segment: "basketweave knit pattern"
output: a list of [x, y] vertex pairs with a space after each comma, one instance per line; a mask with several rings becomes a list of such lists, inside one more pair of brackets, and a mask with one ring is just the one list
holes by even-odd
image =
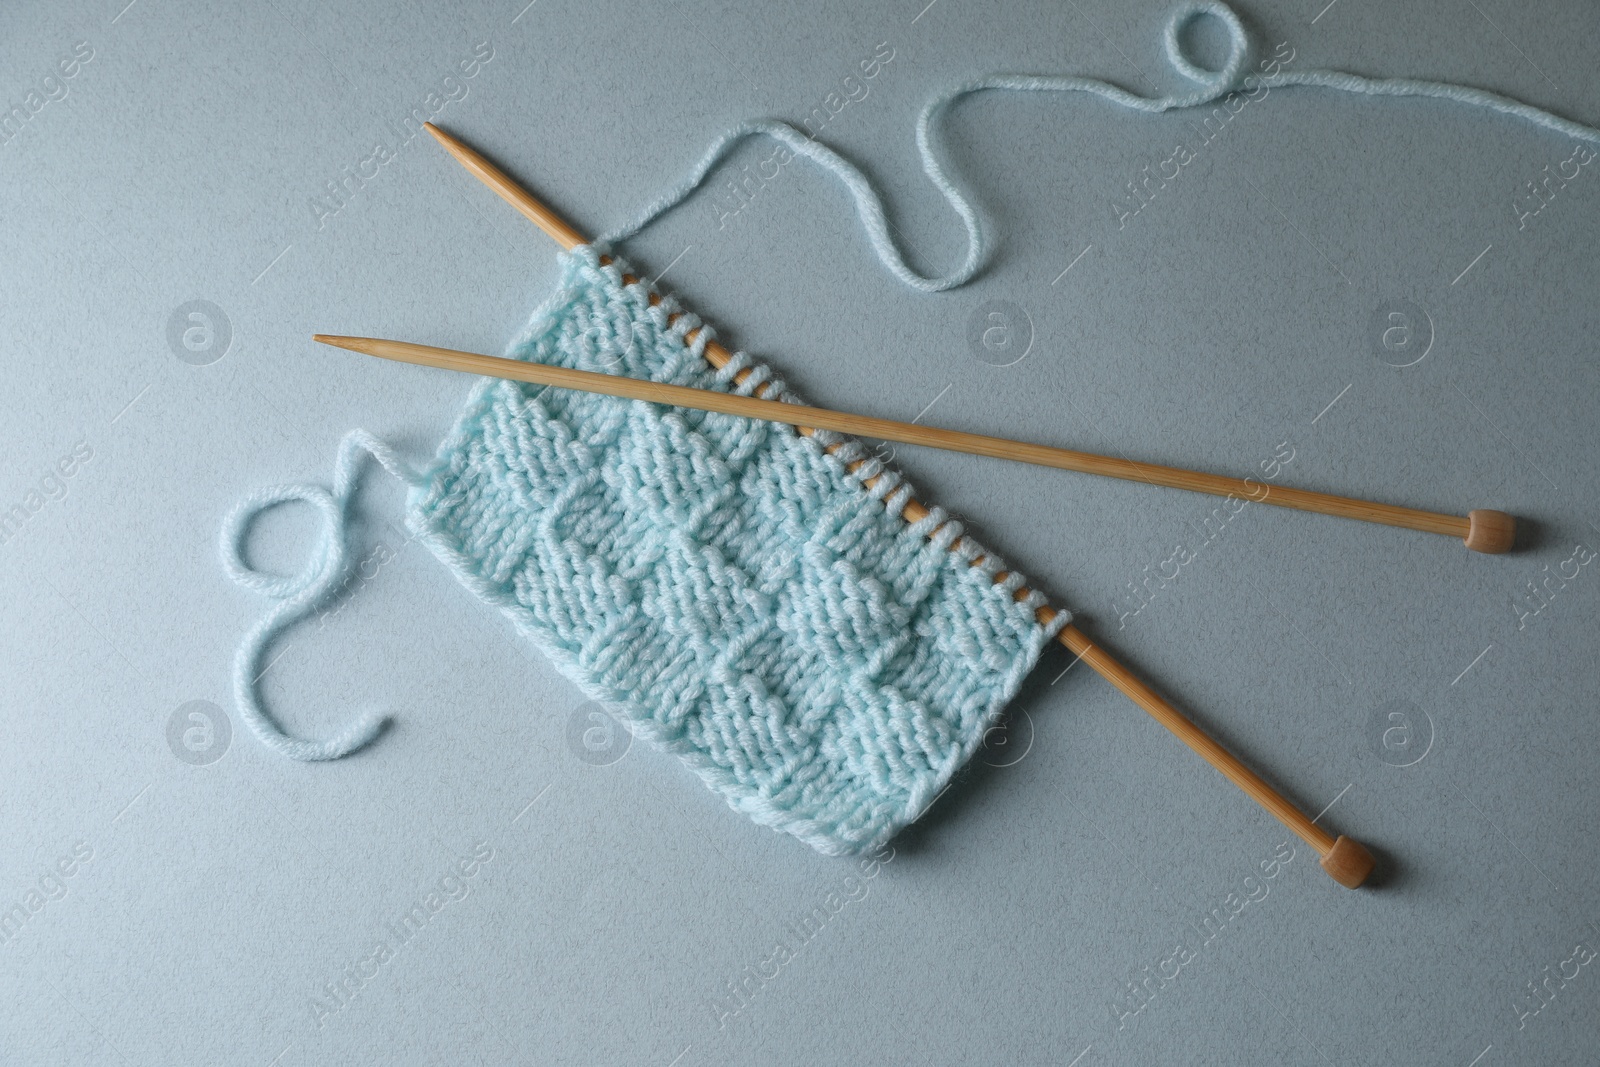
[[[1044, 627], [1034, 617], [1041, 595], [1015, 600], [1022, 576], [993, 581], [1004, 565], [940, 511], [912, 525], [900, 515], [911, 488], [874, 458], [851, 474], [846, 464], [867, 455], [861, 443], [825, 432], [807, 438], [777, 424], [498, 380], [479, 384], [409, 501], [412, 527], [474, 592], [498, 606], [587, 694], [610, 705], [636, 735], [677, 754], [736, 810], [833, 855], [876, 849], [921, 814], [980, 744], [1067, 613]], [[746, 394], [768, 381], [766, 396], [799, 401], [742, 353], [720, 372], [702, 358], [710, 327], [685, 344], [684, 336], [703, 323], [667, 296], [652, 308], [647, 284], [623, 285], [624, 261], [599, 262], [606, 247], [592, 244], [563, 255], [560, 287], [510, 349], [515, 358]]]

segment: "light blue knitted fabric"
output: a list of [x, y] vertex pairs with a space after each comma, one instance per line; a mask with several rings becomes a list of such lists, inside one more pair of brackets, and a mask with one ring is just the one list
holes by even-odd
[[[993, 580], [1004, 565], [940, 511], [909, 525], [900, 514], [911, 488], [873, 457], [852, 473], [846, 464], [866, 455], [859, 441], [825, 453], [839, 435], [803, 436], [774, 423], [487, 379], [475, 391], [409, 505], [416, 531], [475, 593], [501, 608], [584, 692], [617, 708], [633, 732], [678, 755], [735, 809], [829, 853], [874, 849], [923, 811], [971, 755], [1066, 617], [1042, 627], [1034, 618], [1041, 595], [1015, 599], [1022, 576]], [[626, 262], [599, 263], [596, 248], [581, 247], [563, 258], [561, 287], [511, 349], [516, 358], [693, 387], [750, 392], [767, 381], [767, 397], [798, 401], [743, 353], [719, 371], [702, 358], [710, 327], [686, 345], [684, 336], [702, 324], [669, 296], [652, 308], [646, 284], [622, 285]]]
[[[414, 474], [368, 436], [347, 440], [331, 495], [311, 487], [281, 487], [250, 498], [227, 523], [223, 546], [236, 576], [251, 574], [236, 550], [248, 516], [284, 499], [308, 499], [326, 512], [342, 546], [342, 515], [361, 450], [371, 451], [409, 484], [408, 525], [475, 595], [500, 608], [582, 691], [614, 708], [634, 733], [677, 755], [735, 809], [831, 855], [876, 849], [924, 811], [977, 748], [1068, 613], [1043, 626], [1035, 619], [1042, 595], [1014, 596], [1025, 580], [977, 544], [941, 509], [912, 524], [900, 515], [912, 489], [857, 442], [827, 432], [805, 437], [777, 424], [484, 378], [427, 470]], [[741, 353], [719, 371], [702, 358], [712, 331], [686, 312], [668, 295], [653, 307], [646, 284], [622, 285], [625, 261], [601, 265], [595, 246], [563, 255], [560, 287], [511, 349], [516, 358], [725, 391], [741, 369], [751, 372], [734, 391], [799, 402], [767, 370]], [[238, 696], [248, 724], [268, 743], [297, 758], [332, 758], [361, 746], [381, 724], [367, 720], [326, 747], [284, 736], [261, 709], [252, 681], [256, 663], [283, 616], [241, 655]], [[263, 591], [290, 595], [307, 612], [333, 585], [319, 578], [321, 595], [289, 582]]]

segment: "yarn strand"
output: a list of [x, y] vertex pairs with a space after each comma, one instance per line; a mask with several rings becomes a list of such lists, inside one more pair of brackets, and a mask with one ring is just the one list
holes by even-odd
[[[1192, 92], [1165, 96], [1141, 96], [1112, 83], [1088, 77], [995, 74], [964, 83], [937, 95], [923, 108], [915, 127], [916, 144], [924, 173], [962, 223], [967, 235], [967, 252], [961, 265], [946, 275], [930, 276], [913, 269], [890, 231], [884, 199], [869, 177], [843, 156], [780, 118], [750, 119], [717, 136], [691, 172], [630, 222], [603, 235], [598, 241], [611, 245], [632, 237], [693, 194], [739, 142], [756, 134], [770, 137], [834, 175], [848, 190], [869, 240], [885, 268], [906, 285], [927, 293], [963, 286], [982, 269], [990, 254], [990, 240], [981, 213], [942, 160], [936, 135], [940, 118], [962, 97], [984, 91], [1087, 93], [1136, 112], [1154, 113], [1206, 105], [1238, 91], [1298, 86], [1326, 88], [1372, 96], [1425, 97], [1452, 101], [1527, 120], [1540, 127], [1581, 140], [1600, 143], [1600, 130], [1495, 92], [1449, 82], [1413, 79], [1376, 79], [1335, 70], [1280, 71], [1270, 74], [1246, 73], [1253, 43], [1235, 11], [1219, 0], [1181, 4], [1168, 19], [1162, 36], [1165, 54], [1174, 71], [1197, 85]], [[1220, 70], [1199, 67], [1184, 51], [1179, 36], [1202, 15], [1218, 19], [1227, 32], [1230, 54]]]
[[[418, 485], [421, 478], [388, 447], [365, 430], [354, 430], [343, 439], [338, 454], [332, 493], [317, 484], [279, 485], [258, 489], [237, 503], [221, 525], [220, 550], [225, 571], [236, 582], [279, 601], [245, 636], [236, 652], [233, 679], [236, 704], [245, 723], [265, 745], [284, 756], [303, 761], [335, 760], [365, 747], [381, 733], [389, 719], [369, 711], [327, 740], [305, 740], [289, 735], [263, 708], [257, 688], [264, 653], [280, 633], [318, 608], [340, 584], [348, 573], [347, 514], [349, 499], [359, 479], [363, 460], [370, 455], [386, 470], [410, 486]], [[324, 524], [307, 566], [298, 573], [286, 576], [255, 570], [241, 556], [243, 538], [257, 515], [274, 506], [293, 501], [307, 502], [319, 511]]]

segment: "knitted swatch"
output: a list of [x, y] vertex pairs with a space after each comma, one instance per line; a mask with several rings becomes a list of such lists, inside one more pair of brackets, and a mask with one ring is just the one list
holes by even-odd
[[[831, 456], [822, 448], [838, 435], [803, 436], [773, 423], [487, 379], [477, 389], [410, 502], [412, 522], [423, 538], [472, 590], [502, 609], [584, 692], [615, 707], [633, 732], [678, 755], [735, 809], [831, 854], [876, 848], [923, 811], [980, 743], [1064, 619], [1043, 627], [1034, 618], [1040, 595], [1014, 600], [1021, 576], [994, 582], [1001, 561], [961, 535], [961, 525], [938, 512], [912, 525], [900, 516], [910, 488], [872, 459], [851, 474], [845, 465], [865, 452], [855, 441]], [[702, 324], [668, 298], [652, 308], [646, 284], [622, 285], [623, 261], [601, 265], [592, 247], [564, 256], [560, 289], [512, 349], [517, 358], [694, 387], [728, 390], [738, 370], [752, 369], [735, 391], [747, 394], [772, 376], [742, 354], [717, 371], [702, 358], [709, 328], [686, 345], [684, 335]], [[777, 381], [766, 395], [798, 403]]]
[[[429, 469], [413, 475], [369, 437], [347, 441], [335, 486], [333, 539], [343, 543], [342, 514], [362, 448], [409, 482], [408, 525], [471, 591], [502, 610], [585, 693], [610, 705], [634, 734], [678, 755], [735, 809], [831, 855], [875, 849], [923, 812], [978, 747], [1048, 642], [1069, 619], [1063, 611], [1046, 627], [1035, 619], [1042, 595], [1014, 598], [1024, 579], [982, 547], [940, 509], [912, 524], [900, 515], [912, 489], [857, 442], [823, 431], [807, 437], [777, 424], [485, 378], [476, 388]], [[743, 352], [718, 371], [702, 357], [712, 331], [686, 312], [669, 295], [652, 307], [645, 283], [622, 284], [626, 262], [600, 263], [597, 248], [585, 245], [561, 257], [561, 285], [510, 350], [516, 358], [695, 387], [750, 392], [767, 382], [766, 397], [799, 401]], [[370, 720], [326, 746], [285, 737], [259, 707], [252, 679], [272, 626], [242, 651], [235, 683], [246, 720], [265, 741], [298, 758], [328, 758], [361, 747], [380, 725]], [[291, 498], [281, 486], [246, 503], [226, 524], [225, 554], [236, 571], [252, 574], [236, 556], [242, 527], [259, 508]]]

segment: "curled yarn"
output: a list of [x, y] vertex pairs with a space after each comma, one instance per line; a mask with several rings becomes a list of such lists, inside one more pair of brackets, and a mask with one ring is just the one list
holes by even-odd
[[[416, 485], [419, 476], [384, 444], [362, 429], [348, 433], [339, 446], [332, 492], [315, 484], [286, 484], [260, 488], [236, 503], [221, 526], [220, 550], [225, 573], [242, 585], [279, 602], [244, 636], [235, 656], [233, 679], [236, 705], [246, 725], [268, 748], [298, 761], [334, 760], [365, 747], [382, 732], [388, 718], [368, 711], [333, 736], [323, 740], [305, 740], [290, 735], [264, 710], [258, 690], [262, 657], [275, 638], [289, 626], [315, 611], [348, 575], [347, 508], [365, 459], [370, 456], [403, 482]], [[323, 526], [305, 568], [291, 576], [257, 570], [244, 561], [241, 551], [244, 538], [255, 517], [274, 506], [296, 501], [309, 504], [318, 511]]]
[[[1164, 96], [1141, 96], [1107, 81], [1087, 77], [994, 74], [960, 84], [932, 98], [919, 115], [914, 132], [923, 171], [965, 226], [968, 250], [962, 264], [946, 275], [927, 276], [912, 268], [890, 230], [881, 194], [861, 170], [839, 153], [779, 118], [750, 119], [717, 136], [689, 174], [630, 222], [606, 233], [600, 240], [613, 244], [631, 237], [690, 196], [738, 143], [754, 135], [768, 136], [833, 174], [848, 190], [867, 236], [885, 268], [907, 286], [930, 293], [962, 286], [980, 271], [990, 255], [989, 231], [977, 207], [951, 175], [935, 136], [941, 116], [961, 97], [988, 90], [1087, 93], [1133, 111], [1155, 113], [1210, 104], [1234, 92], [1295, 86], [1319, 87], [1373, 96], [1423, 97], [1447, 100], [1526, 120], [1539, 127], [1577, 139], [1600, 143], [1600, 130], [1494, 92], [1449, 82], [1413, 79], [1379, 79], [1333, 70], [1279, 71], [1269, 74], [1247, 73], [1254, 45], [1236, 12], [1219, 0], [1203, 0], [1177, 6], [1163, 29], [1163, 49], [1174, 71], [1196, 86], [1190, 92]], [[1184, 50], [1180, 37], [1195, 20], [1208, 16], [1219, 21], [1227, 33], [1228, 57], [1218, 71], [1199, 66]]]

